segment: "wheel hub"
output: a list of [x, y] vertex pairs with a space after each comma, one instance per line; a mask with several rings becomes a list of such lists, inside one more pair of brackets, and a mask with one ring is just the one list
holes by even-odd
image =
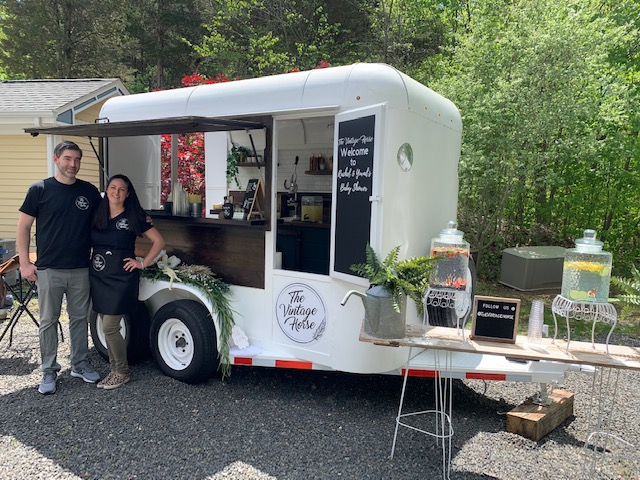
[[185, 336], [176, 336], [176, 340], [175, 344], [176, 348], [180, 349], [184, 349], [188, 344], [187, 340], [183, 337]]

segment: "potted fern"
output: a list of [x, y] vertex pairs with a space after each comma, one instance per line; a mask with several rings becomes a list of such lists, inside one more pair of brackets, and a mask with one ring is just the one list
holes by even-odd
[[350, 269], [370, 282], [370, 288], [363, 294], [357, 291], [349, 291], [342, 302], [343, 306], [351, 294], [361, 296], [365, 310], [364, 329], [366, 333], [379, 338], [400, 338], [405, 336], [406, 297], [410, 297], [414, 301], [420, 314], [423, 310], [422, 298], [428, 286], [429, 275], [437, 259], [436, 257], [415, 257], [405, 260], [398, 260], [400, 246], [395, 247], [381, 261], [371, 246], [366, 245], [366, 262], [352, 265]]

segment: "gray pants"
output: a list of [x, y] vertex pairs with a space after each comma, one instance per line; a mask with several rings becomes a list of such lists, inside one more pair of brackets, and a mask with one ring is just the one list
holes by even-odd
[[39, 337], [42, 362], [41, 371], [46, 372], [57, 372], [62, 368], [57, 361], [58, 337], [57, 328], [64, 295], [67, 301], [66, 307], [69, 318], [69, 332], [70, 338], [71, 364], [73, 368], [83, 368], [88, 360], [88, 327], [87, 316], [90, 300], [90, 292], [88, 267], [79, 269], [52, 269], [38, 270], [38, 296], [40, 312], [40, 318]]
[[120, 323], [123, 315], [110, 315], [102, 314], [102, 324], [109, 355], [109, 359], [111, 371], [121, 374], [129, 374], [126, 342], [120, 332]]

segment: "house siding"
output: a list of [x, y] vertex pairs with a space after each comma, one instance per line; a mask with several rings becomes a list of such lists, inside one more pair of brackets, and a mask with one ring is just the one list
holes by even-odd
[[[26, 135], [1, 135], [0, 140], [0, 165], [2, 165], [2, 174], [0, 178], [0, 239], [15, 239], [17, 222], [19, 214], [18, 210], [22, 203], [29, 186], [36, 181], [48, 177], [48, 163], [53, 160], [48, 158], [46, 136], [31, 137]], [[83, 157], [78, 177], [90, 182], [100, 188], [98, 162], [88, 139], [81, 137], [70, 137], [63, 139], [76, 142], [83, 151]]]
[[28, 187], [34, 182], [47, 176], [47, 165], [46, 158], [47, 152], [46, 137], [30, 137], [26, 135], [1, 135], [0, 140], [0, 165], [2, 165], [2, 174], [0, 178], [0, 239], [15, 239], [17, 222], [19, 213], [18, 209], [22, 203]]
[[[28, 187], [34, 182], [50, 176], [55, 169], [52, 158], [54, 144], [62, 140], [68, 140], [76, 142], [84, 152], [79, 178], [89, 181], [99, 188], [101, 174], [98, 161], [88, 138], [80, 137], [61, 138], [44, 135], [32, 137], [24, 133], [24, 128], [42, 125], [54, 125], [56, 116], [63, 110], [73, 111], [73, 123], [93, 123], [99, 116], [100, 110], [107, 99], [114, 95], [128, 94], [119, 80], [111, 79], [100, 80], [88, 79], [84, 80], [19, 81], [2, 84], [5, 88], [0, 90], [0, 105], [5, 107], [0, 113], [0, 239], [15, 239], [17, 222], [19, 215], [18, 209], [22, 203]], [[98, 139], [93, 139], [94, 147], [98, 150]], [[64, 87], [61, 91], [59, 83]]]
[[[99, 163], [88, 138], [82, 137], [71, 137], [65, 137], [64, 140], [73, 141], [82, 149], [83, 155], [81, 163], [81, 168], [78, 177], [90, 182], [100, 189], [100, 180]], [[97, 151], [99, 148], [98, 143], [98, 139], [93, 139], [92, 142]]]

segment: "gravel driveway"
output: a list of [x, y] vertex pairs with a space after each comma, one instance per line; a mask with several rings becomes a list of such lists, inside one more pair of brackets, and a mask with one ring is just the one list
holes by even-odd
[[[56, 395], [42, 396], [35, 390], [40, 379], [37, 328], [26, 318], [20, 319], [11, 348], [6, 337], [0, 345], [0, 479], [441, 479], [441, 451], [432, 438], [401, 428], [393, 461], [389, 459], [402, 380], [399, 376], [371, 376], [321, 372], [234, 367], [230, 378], [223, 383], [217, 378], [198, 386], [184, 384], [162, 375], [151, 360], [132, 366], [133, 382], [117, 390], [104, 391], [69, 376], [68, 341], [60, 345], [59, 360], [63, 366]], [[582, 473], [592, 377], [571, 371], [562, 387], [576, 394], [574, 415], [538, 443], [506, 432], [505, 413], [534, 393], [539, 385], [504, 382], [454, 381], [454, 428], [451, 479], [570, 479], [591, 477]], [[629, 441], [640, 444], [640, 373], [624, 371], [620, 378], [614, 430]], [[599, 478], [639, 478], [640, 446], [626, 447], [625, 457], [618, 461], [623, 443], [611, 440], [609, 454], [598, 462], [603, 472]], [[411, 378], [405, 403], [408, 410], [430, 407], [433, 396], [432, 380]], [[92, 363], [104, 374], [109, 367], [91, 348]]]

